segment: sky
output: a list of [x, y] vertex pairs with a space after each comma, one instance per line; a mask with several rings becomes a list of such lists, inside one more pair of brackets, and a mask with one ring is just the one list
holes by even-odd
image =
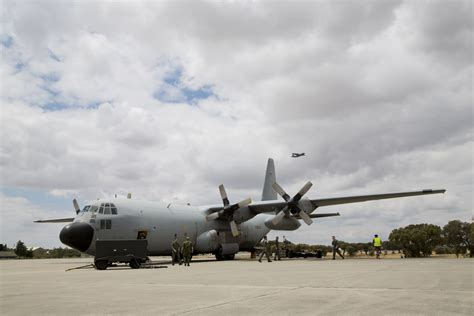
[[[322, 218], [293, 232], [270, 232], [269, 237], [286, 235], [290, 241], [314, 244], [329, 244], [332, 234], [345, 241], [369, 241], [376, 232], [386, 240], [391, 230], [410, 224], [431, 223], [443, 226], [452, 218], [471, 222], [473, 204], [473, 3], [468, 1], [136, 1], [1, 1], [0, 41], [0, 204], [1, 242], [12, 246], [20, 239], [28, 246], [61, 247], [58, 234], [64, 224], [34, 224], [32, 220], [74, 216], [73, 197], [82, 205], [93, 199], [131, 193], [133, 198], [196, 205], [221, 204], [218, 187], [222, 182], [232, 203], [248, 197], [260, 201], [267, 158], [274, 158], [278, 183], [292, 196], [309, 180], [314, 183], [307, 197], [318, 198], [444, 188], [445, 194], [318, 208], [319, 212], [341, 212], [341, 217]], [[306, 157], [290, 158], [292, 152], [306, 152]]]

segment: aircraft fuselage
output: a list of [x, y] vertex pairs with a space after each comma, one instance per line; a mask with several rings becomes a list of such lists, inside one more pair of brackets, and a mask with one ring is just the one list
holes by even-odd
[[[260, 214], [238, 226], [240, 234], [234, 238], [229, 228], [228, 222], [219, 220], [207, 221], [203, 209], [207, 208], [184, 205], [167, 204], [129, 199], [116, 198], [107, 200], [97, 200], [90, 204], [95, 207], [95, 211], [80, 211], [72, 223], [63, 228], [60, 234], [60, 238], [63, 243], [91, 255], [95, 255], [95, 240], [116, 240], [145, 238], [148, 242], [148, 249], [149, 255], [171, 255], [171, 244], [176, 233], [181, 243], [187, 236], [193, 241], [195, 254], [216, 252], [221, 245], [238, 245], [238, 250], [250, 250], [271, 230], [263, 223], [274, 215]], [[117, 211], [113, 214], [99, 213], [100, 205], [113, 205]], [[91, 233], [83, 233], [84, 229]], [[79, 229], [75, 233], [73, 229]], [[84, 236], [81, 241], [80, 236]]]

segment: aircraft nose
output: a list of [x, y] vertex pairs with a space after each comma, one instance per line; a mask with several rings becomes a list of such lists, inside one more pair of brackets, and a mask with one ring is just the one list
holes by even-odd
[[94, 228], [87, 223], [79, 222], [75, 222], [77, 223], [72, 223], [65, 226], [61, 231], [59, 236], [62, 243], [80, 251], [85, 252], [89, 247], [91, 243], [94, 233]]

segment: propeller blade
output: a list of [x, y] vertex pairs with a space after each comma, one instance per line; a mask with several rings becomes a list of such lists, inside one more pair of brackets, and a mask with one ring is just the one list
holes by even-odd
[[233, 220], [230, 222], [230, 226], [232, 233], [233, 236], [236, 237], [240, 234], [238, 230], [236, 222]]
[[248, 205], [252, 202], [250, 198], [247, 199], [235, 204], [233, 204], [227, 208], [224, 210], [226, 210], [228, 214], [233, 214], [236, 210], [240, 208]]
[[272, 220], [272, 222], [275, 226], [279, 224], [285, 215], [285, 213], [288, 207], [286, 205]]
[[221, 184], [220, 186], [219, 184], [219, 189], [221, 197], [223, 201], [224, 206], [228, 206], [230, 204], [228, 198], [223, 184]]
[[210, 214], [206, 216], [206, 220], [208, 221], [217, 220], [215, 219], [219, 218], [220, 212], [218, 211], [219, 212], [215, 212]]
[[248, 198], [238, 203], [238, 208], [244, 207], [252, 203], [252, 202], [251, 198]]
[[288, 202], [291, 198], [290, 197], [279, 184], [275, 182], [272, 186], [275, 191], [281, 196], [282, 196], [283, 199]]
[[312, 187], [312, 184], [309, 180], [300, 190], [293, 198], [294, 203], [295, 202], [298, 202], [304, 194], [306, 194], [311, 187]]
[[306, 212], [302, 211], [301, 210], [298, 214], [303, 220], [307, 225], [311, 225], [313, 222], [313, 221]]
[[76, 212], [77, 215], [80, 211], [80, 208], [78, 203], [76, 199], [73, 199], [73, 205]]

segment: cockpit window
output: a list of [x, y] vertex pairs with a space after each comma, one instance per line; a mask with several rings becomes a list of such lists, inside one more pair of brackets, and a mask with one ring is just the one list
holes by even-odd
[[86, 207], [85, 205], [82, 211], [82, 212], [86, 213], [84, 212], [88, 212], [91, 206], [90, 205], [86, 205]]
[[113, 214], [111, 215], [116, 215], [118, 214], [117, 209], [113, 203], [103, 203], [100, 205], [99, 212], [100, 214], [104, 214], [108, 215]]
[[98, 208], [96, 205], [92, 205], [89, 210], [89, 211], [93, 213], [97, 212]]

